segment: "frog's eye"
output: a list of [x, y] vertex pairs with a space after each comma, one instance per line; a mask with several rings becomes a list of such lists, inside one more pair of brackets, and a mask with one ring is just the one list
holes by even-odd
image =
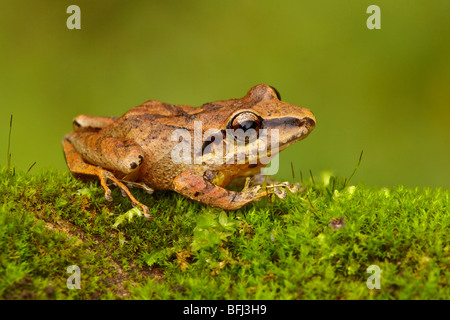
[[228, 128], [234, 130], [234, 136], [239, 140], [248, 142], [253, 140], [258, 137], [259, 130], [261, 129], [261, 119], [255, 114], [251, 112], [243, 112], [236, 115], [229, 123]]

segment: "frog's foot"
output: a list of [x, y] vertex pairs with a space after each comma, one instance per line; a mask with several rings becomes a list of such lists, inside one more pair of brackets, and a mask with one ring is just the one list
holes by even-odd
[[[115, 185], [121, 189], [122, 195], [127, 196], [131, 201], [134, 208], [137, 205], [141, 207], [143, 211], [144, 217], [149, 220], [154, 219], [149, 213], [148, 207], [136, 200], [127, 187], [127, 186], [118, 179], [110, 172], [104, 169], [98, 168], [98, 175], [100, 179], [100, 183], [105, 191], [105, 197], [107, 201], [112, 201], [111, 190], [108, 186], [108, 181], [111, 181]], [[153, 190], [147, 187], [147, 189]]]
[[[266, 184], [266, 188], [271, 190], [281, 198], [284, 199], [286, 196], [286, 192], [282, 192], [286, 190], [281, 190], [278, 188], [284, 188], [288, 189], [291, 193], [297, 193], [300, 187], [300, 183], [296, 183], [292, 184], [286, 181], [284, 182], [279, 182], [272, 179], [271, 178], [271, 182]], [[244, 192], [253, 187], [253, 188], [259, 186], [263, 187], [263, 183], [255, 183], [258, 181], [255, 181], [255, 176], [251, 177], [247, 177], [245, 180], [244, 187], [243, 187], [241, 192]], [[280, 195], [284, 194], [284, 196]], [[258, 189], [259, 191], [259, 188], [255, 188]], [[259, 179], [258, 182], [260, 182]]]
[[128, 188], [140, 188], [145, 190], [148, 194], [152, 194], [154, 191], [153, 189], [149, 187], [145, 184], [140, 182], [129, 181], [125, 180], [119, 180], [123, 183], [126, 184]]
[[281, 199], [283, 199], [286, 197], [287, 193], [285, 189], [289, 190], [293, 194], [297, 193], [300, 187], [299, 183], [292, 184], [288, 182], [282, 182], [280, 183], [267, 185], [266, 188], [273, 191], [273, 193]]
[[254, 185], [255, 182], [253, 177], [247, 177], [243, 188], [240, 193], [247, 193], [256, 194], [253, 192], [267, 189], [266, 190], [270, 193], [273, 193], [283, 200], [286, 197], [287, 193], [285, 189], [289, 190], [290, 192], [294, 194], [298, 191], [300, 186], [298, 183], [292, 184], [288, 182], [274, 182], [265, 186], [265, 187], [261, 184]]
[[270, 194], [274, 194], [281, 199], [286, 198], [287, 194], [286, 189], [292, 193], [296, 193], [299, 189], [299, 184], [292, 184], [288, 182], [284, 182], [275, 184], [266, 185], [266, 186], [262, 185], [258, 185], [251, 187], [249, 187], [251, 183], [248, 178], [245, 183], [244, 187], [241, 192], [237, 193], [235, 198], [233, 200], [234, 202], [238, 201], [242, 201], [243, 199], [247, 199], [252, 201]]

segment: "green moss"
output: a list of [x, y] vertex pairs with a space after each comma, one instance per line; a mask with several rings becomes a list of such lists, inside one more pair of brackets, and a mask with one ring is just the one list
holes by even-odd
[[[370, 188], [363, 185], [344, 187], [345, 180], [333, 177], [306, 182], [302, 193], [290, 195], [284, 200], [274, 199], [271, 203], [266, 199], [236, 211], [227, 212], [202, 205], [172, 192], [158, 192], [150, 196], [140, 190], [132, 190], [136, 197], [150, 208], [154, 221], [146, 221], [117, 190], [113, 190], [114, 202], [108, 203], [101, 188], [96, 182], [84, 183], [76, 180], [67, 172], [48, 171], [35, 175], [17, 172], [13, 175], [4, 168], [0, 173], [0, 299], [143, 299], [425, 299], [450, 299], [450, 232], [449, 191], [442, 189], [407, 189], [401, 186], [389, 189]], [[66, 268], [71, 265], [79, 265], [81, 272], [81, 290], [69, 290], [66, 285], [67, 277]], [[376, 264], [381, 270], [381, 289], [368, 289], [366, 283], [369, 275], [366, 268]], [[345, 225], [335, 222], [336, 228], [331, 227], [330, 220], [342, 217]]]

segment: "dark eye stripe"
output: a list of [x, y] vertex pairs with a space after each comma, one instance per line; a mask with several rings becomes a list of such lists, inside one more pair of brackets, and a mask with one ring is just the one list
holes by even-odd
[[315, 122], [311, 119], [307, 117], [306, 117], [302, 119], [291, 117], [284, 117], [282, 118], [271, 119], [265, 120], [263, 122], [265, 127], [266, 126], [271, 128], [276, 127], [277, 127], [281, 128], [283, 125], [287, 127], [300, 127], [304, 126], [309, 127], [313, 127], [315, 126]]

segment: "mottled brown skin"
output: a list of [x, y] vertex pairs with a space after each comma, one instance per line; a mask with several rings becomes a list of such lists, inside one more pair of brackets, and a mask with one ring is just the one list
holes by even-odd
[[261, 186], [250, 187], [247, 183], [242, 192], [230, 191], [225, 188], [233, 178], [258, 174], [264, 165], [259, 160], [257, 164], [227, 164], [223, 163], [175, 164], [171, 157], [171, 151], [180, 142], [171, 140], [173, 130], [178, 129], [188, 129], [193, 139], [194, 121], [201, 121], [203, 132], [212, 128], [225, 131], [241, 113], [256, 115], [258, 119], [255, 123], [266, 129], [279, 129], [279, 151], [304, 138], [312, 131], [316, 123], [315, 117], [308, 109], [295, 106], [279, 100], [276, 91], [266, 85], [256, 85], [243, 98], [212, 102], [198, 107], [183, 105], [172, 105], [153, 100], [131, 109], [120, 118], [79, 116], [74, 121], [74, 131], [66, 135], [63, 140], [63, 147], [70, 171], [77, 177], [84, 178], [95, 177], [99, 178], [108, 200], [112, 200], [108, 186], [108, 181], [113, 182], [136, 204], [142, 207], [147, 218], [149, 209], [137, 201], [125, 185], [144, 188], [150, 193], [154, 190], [172, 190], [208, 205], [232, 210], [237, 209], [259, 198], [271, 193], [283, 196], [279, 188], [286, 188], [295, 193], [296, 187], [285, 182], [264, 190]]

